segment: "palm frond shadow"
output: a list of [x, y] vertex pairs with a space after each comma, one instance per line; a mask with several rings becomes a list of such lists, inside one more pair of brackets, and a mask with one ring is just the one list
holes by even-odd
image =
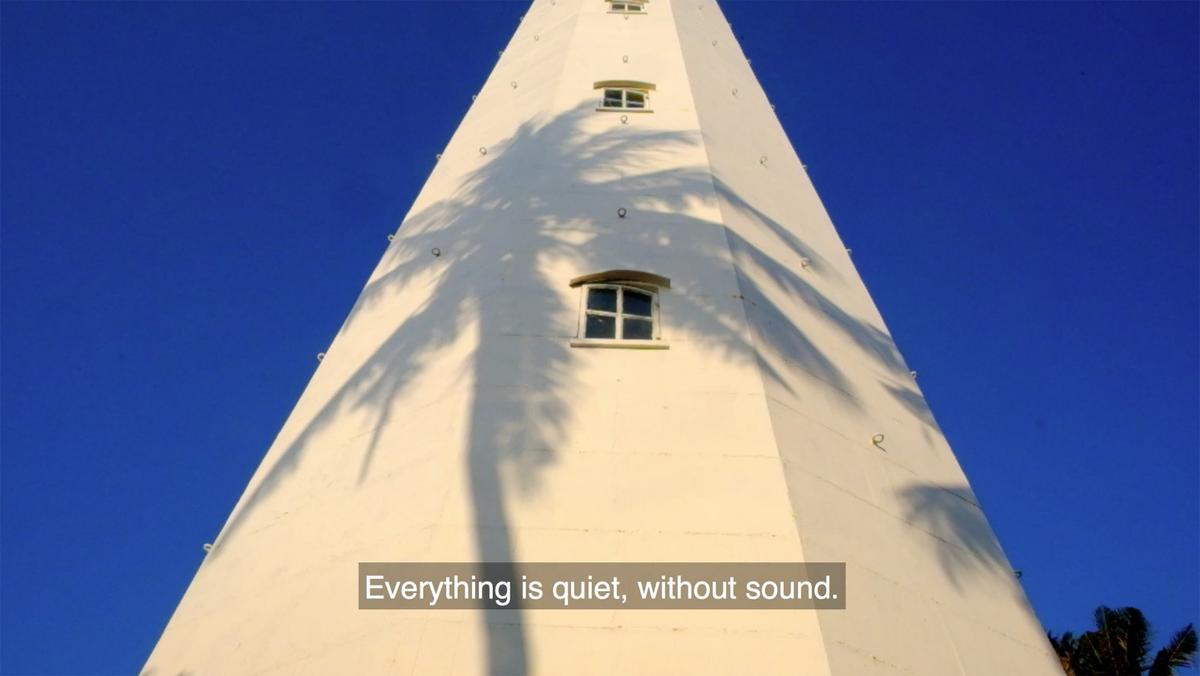
[[900, 490], [900, 498], [905, 507], [905, 519], [931, 534], [939, 540], [937, 552], [944, 573], [956, 588], [962, 588], [966, 577], [985, 574], [1014, 577], [1015, 574], [978, 505], [964, 497], [974, 495], [968, 486], [919, 483]]
[[[777, 245], [811, 258], [817, 274], [829, 274], [828, 265], [787, 227], [763, 215], [725, 184], [715, 184], [706, 166], [656, 171], [662, 158], [700, 144], [697, 134], [621, 126], [598, 132], [584, 130], [595, 114], [591, 101], [550, 119], [524, 122], [511, 137], [493, 147], [450, 196], [410, 214], [338, 334], [361, 330], [360, 317], [385, 306], [388, 297], [409, 284], [427, 285], [427, 300], [407, 316], [389, 319], [391, 329], [370, 354], [336, 354], [336, 342], [326, 361], [355, 360], [343, 382], [314, 390], [332, 392], [303, 420], [290, 420], [291, 440], [260, 473], [226, 524], [210, 556], [218, 557], [240, 534], [248, 519], [299, 467], [321, 431], [346, 414], [367, 414], [372, 422], [356, 475], [360, 485], [370, 478], [384, 429], [407, 413], [395, 408], [437, 353], [471, 330], [480, 336], [463, 372], [445, 376], [471, 383], [472, 401], [466, 425], [467, 460], [479, 560], [501, 564], [515, 560], [502, 475], [518, 477], [517, 490], [531, 493], [538, 490], [540, 469], [552, 463], [574, 413], [567, 395], [575, 388], [569, 334], [564, 332], [560, 292], [567, 280], [546, 277], [547, 261], [568, 261], [581, 272], [624, 267], [612, 252], [629, 247], [670, 247], [672, 256], [686, 257], [692, 270], [729, 270], [735, 261], [743, 297], [781, 330], [754, 332], [752, 339], [735, 329], [745, 324], [738, 305], [686, 290], [671, 296], [673, 330], [696, 338], [718, 360], [758, 359], [764, 377], [791, 388], [785, 371], [797, 364], [849, 394], [853, 389], [836, 364], [788, 318], [786, 302], [804, 303], [820, 312], [869, 356], [889, 368], [903, 368], [889, 339], [875, 327], [848, 314], [774, 256], [727, 229], [723, 246], [712, 246], [712, 239], [671, 237], [664, 225], [631, 227], [593, 209], [596, 200], [577, 200], [579, 192], [611, 197], [610, 204], [650, 203], [672, 212], [670, 233], [681, 227], [720, 228], [721, 224], [686, 215], [693, 200], [713, 200], [715, 190], [737, 208], [750, 212], [775, 234]], [[508, 610], [487, 623], [490, 673], [526, 673], [527, 663], [521, 611]], [[503, 289], [520, 289], [523, 324], [514, 328], [490, 305]], [[787, 361], [765, 360], [750, 341], [765, 341]], [[578, 233], [587, 232], [586, 244], [579, 244]]]

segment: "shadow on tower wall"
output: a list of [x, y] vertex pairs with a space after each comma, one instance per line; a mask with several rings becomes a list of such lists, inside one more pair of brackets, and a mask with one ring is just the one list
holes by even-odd
[[[975, 503], [963, 497], [974, 495], [967, 485], [944, 485], [929, 483], [918, 483], [901, 490], [900, 497], [905, 509], [905, 519], [939, 539], [937, 553], [942, 569], [956, 588], [962, 588], [966, 577], [988, 574], [1012, 578], [1014, 574], [983, 513]], [[1012, 584], [1014, 591], [1019, 593], [1018, 585]]]
[[[395, 407], [435, 354], [471, 330], [480, 336], [463, 372], [444, 375], [473, 382], [466, 429], [466, 459], [477, 552], [492, 573], [519, 574], [507, 506], [517, 497], [504, 494], [510, 483], [521, 493], [538, 492], [543, 468], [552, 463], [574, 413], [568, 394], [574, 389], [571, 350], [554, 318], [563, 316], [560, 300], [564, 280], [546, 278], [547, 261], [570, 261], [577, 270], [591, 271], [623, 267], [619, 261], [601, 259], [607, 240], [645, 248], [670, 247], [672, 255], [686, 257], [698, 279], [706, 269], [727, 271], [735, 263], [743, 297], [780, 330], [754, 332], [752, 340], [768, 342], [755, 348], [738, 328], [744, 321], [738, 304], [720, 303], [702, 293], [672, 293], [670, 319], [674, 332], [700, 339], [716, 360], [757, 359], [764, 376], [790, 389], [796, 365], [851, 395], [854, 388], [834, 359], [791, 319], [791, 303], [811, 308], [860, 349], [857, 358], [871, 360], [891, 371], [906, 373], [889, 336], [871, 323], [847, 314], [808, 280], [829, 273], [830, 266], [800, 240], [803, 224], [783, 225], [769, 218], [700, 166], [659, 171], [660, 159], [699, 145], [697, 135], [617, 125], [607, 131], [587, 132], [596, 116], [590, 100], [550, 120], [525, 122], [509, 139], [497, 145], [451, 196], [408, 217], [380, 267], [383, 272], [366, 286], [342, 329], [342, 335], [357, 329], [359, 316], [399, 288], [434, 275], [427, 301], [408, 316], [395, 319], [394, 329], [371, 355], [331, 353], [327, 361], [349, 359], [358, 365], [307, 418], [288, 422], [300, 429], [237, 506], [210, 556], [219, 557], [240, 535], [248, 519], [302, 463], [317, 434], [343, 415], [368, 413], [373, 421], [365, 451], [356, 466], [359, 485], [368, 479], [379, 453], [406, 453], [410, 448], [380, 448], [381, 433], [391, 421], [415, 414]], [[713, 239], [669, 237], [683, 225], [710, 229], [722, 225], [686, 215], [694, 201], [714, 200], [718, 190], [728, 202], [751, 214], [776, 234], [776, 245], [815, 261], [806, 279], [731, 230], [720, 247], [705, 243]], [[520, 609], [489, 611], [484, 619], [490, 674], [525, 674], [529, 669], [526, 630]], [[578, 190], [605, 197], [608, 204], [628, 204], [649, 194], [674, 214], [672, 227], [615, 225], [591, 208], [598, 200], [577, 200]], [[935, 497], [913, 495], [914, 517], [972, 533], [975, 525], [958, 523], [962, 510]], [[522, 325], [513, 327], [493, 305], [498, 288], [520, 289]], [[984, 561], [997, 556], [981, 542], [971, 553]], [[946, 560], [946, 568], [970, 569], [969, 561]], [[785, 361], [762, 358], [766, 351], [787, 356]], [[924, 402], [904, 401], [905, 406], [924, 410]], [[439, 258], [427, 255], [433, 246], [441, 249]], [[857, 406], [855, 397], [846, 396], [846, 406]], [[578, 245], [581, 231], [591, 239]]]

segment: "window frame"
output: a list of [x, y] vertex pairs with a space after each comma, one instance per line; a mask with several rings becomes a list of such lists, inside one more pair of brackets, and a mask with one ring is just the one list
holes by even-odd
[[[639, 80], [627, 79], [612, 79], [593, 82], [593, 90], [598, 91], [600, 95], [599, 107], [595, 110], [603, 112], [644, 113], [653, 113], [651, 106], [651, 93], [656, 91], [658, 87], [653, 83]], [[621, 106], [606, 106], [607, 92], [620, 89], [621, 93]], [[643, 100], [643, 107], [627, 107], [628, 100], [627, 93], [635, 92], [641, 95]]]
[[[650, 112], [650, 90], [629, 86], [608, 86], [601, 88], [601, 101], [598, 110], [603, 111], [638, 112]], [[610, 98], [608, 94], [615, 91], [621, 94], [621, 106], [607, 105]], [[629, 93], [639, 94], [642, 98], [642, 106], [629, 106]]]
[[[662, 339], [661, 303], [660, 298], [662, 287], [656, 285], [623, 280], [596, 280], [578, 285], [581, 291], [579, 299], [579, 307], [576, 338], [571, 341], [572, 347], [607, 347], [637, 349], [665, 349], [669, 346]], [[586, 332], [588, 316], [599, 316], [612, 317], [614, 321], [614, 337], [610, 338], [588, 337]], [[588, 307], [588, 298], [592, 289], [612, 289], [617, 291], [615, 311], [592, 309]], [[649, 316], [624, 313], [624, 307], [626, 290], [649, 296], [651, 313]], [[624, 324], [627, 319], [638, 321], [649, 321], [651, 325], [651, 338], [624, 338]]]
[[[614, 14], [633, 15], [644, 15], [647, 13], [646, 8], [647, 0], [606, 0], [609, 4], [609, 8], [608, 13]], [[631, 6], [635, 6], [640, 8], [632, 11], [627, 8]], [[624, 9], [616, 9], [617, 4], [626, 8]]]

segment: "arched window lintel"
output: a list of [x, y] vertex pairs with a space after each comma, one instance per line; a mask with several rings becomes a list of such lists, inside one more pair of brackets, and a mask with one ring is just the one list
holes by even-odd
[[668, 278], [648, 272], [632, 270], [609, 270], [601, 272], [592, 273], [574, 278], [570, 282], [570, 287], [578, 287], [586, 284], [607, 283], [627, 283], [648, 285], [669, 290], [671, 284]]
[[616, 88], [635, 89], [649, 91], [656, 91], [656, 85], [652, 83], [632, 80], [607, 80], [594, 82], [593, 89]]

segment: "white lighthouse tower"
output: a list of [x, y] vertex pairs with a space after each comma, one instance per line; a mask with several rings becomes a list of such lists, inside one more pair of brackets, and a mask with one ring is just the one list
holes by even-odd
[[[208, 553], [144, 668], [150, 674], [1052, 674], [1059, 665], [982, 511], [715, 0], [536, 0], [448, 145], [310, 382]], [[845, 561], [848, 599], [846, 610], [651, 610], [361, 611], [357, 605], [357, 564], [364, 561]]]

